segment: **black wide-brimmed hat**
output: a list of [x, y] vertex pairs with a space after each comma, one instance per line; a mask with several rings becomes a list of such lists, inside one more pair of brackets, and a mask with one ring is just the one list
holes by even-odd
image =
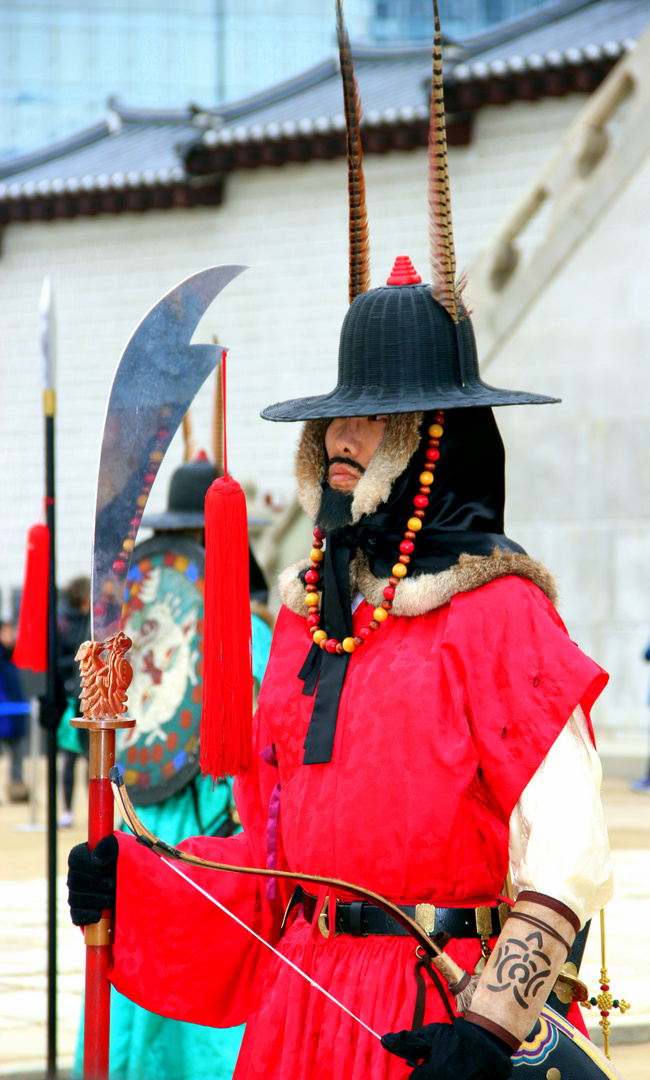
[[[162, 513], [145, 515], [141, 525], [159, 531], [175, 532], [187, 529], [204, 529], [205, 516], [204, 507], [207, 491], [215, 480], [222, 475], [221, 471], [201, 450], [198, 456], [192, 461], [185, 463], [176, 469], [172, 475], [168, 492], [168, 509]], [[248, 516], [248, 527], [260, 527], [269, 523], [270, 517], [261, 516]]]
[[428, 192], [431, 285], [425, 285], [407, 256], [398, 256], [386, 286], [370, 290], [369, 240], [360, 134], [360, 109], [349, 38], [343, 22], [341, 3], [337, 0], [337, 23], [346, 125], [350, 235], [349, 309], [341, 330], [337, 386], [329, 394], [288, 400], [265, 408], [260, 416], [272, 421], [294, 421], [382, 413], [406, 413], [441, 408], [551, 403], [560, 400], [539, 394], [495, 388], [481, 381], [473, 329], [463, 298], [464, 277], [457, 278], [451, 214], [442, 77], [441, 39], [437, 5], [434, 0], [435, 35], [433, 53]]
[[170, 480], [167, 509], [164, 513], [145, 515], [142, 521], [142, 526], [162, 531], [175, 531], [204, 527], [204, 505], [207, 492], [211, 485], [221, 474], [215, 465], [204, 456], [192, 461], [186, 462], [175, 470]]
[[[337, 387], [326, 395], [294, 399], [267, 407], [261, 413], [262, 417], [276, 421], [290, 421], [383, 413], [401, 413], [443, 408], [550, 403], [558, 400], [543, 395], [497, 388], [483, 382], [480, 376], [473, 328], [469, 316], [455, 323], [444, 307], [433, 298], [430, 287], [420, 283], [391, 284], [361, 293], [353, 300], [344, 320], [340, 337]], [[403, 276], [407, 261], [413, 277], [418, 278], [406, 257], [401, 257], [390, 278]]]

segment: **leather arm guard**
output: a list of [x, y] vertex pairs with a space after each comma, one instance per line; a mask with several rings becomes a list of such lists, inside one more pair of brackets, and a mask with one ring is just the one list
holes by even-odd
[[474, 993], [470, 1008], [464, 1018], [496, 1036], [516, 1051], [532, 1029], [567, 957], [580, 924], [574, 912], [560, 901], [540, 893], [522, 891], [509, 915]]

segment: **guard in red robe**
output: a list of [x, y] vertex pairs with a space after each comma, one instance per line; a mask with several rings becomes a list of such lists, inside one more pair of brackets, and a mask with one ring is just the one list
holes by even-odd
[[[611, 896], [611, 866], [599, 797], [600, 772], [588, 715], [608, 676], [571, 641], [558, 613], [553, 576], [504, 534], [504, 451], [491, 407], [551, 402], [550, 397], [490, 387], [480, 379], [470, 318], [449, 269], [451, 226], [440, 227], [444, 189], [433, 218], [432, 285], [425, 285], [407, 257], [398, 258], [386, 285], [370, 290], [364, 252], [358, 128], [352, 111], [349, 126], [352, 209], [351, 305], [341, 332], [338, 384], [330, 394], [271, 405], [262, 415], [273, 421], [305, 421], [295, 461], [299, 496], [315, 527], [312, 552], [281, 576], [281, 609], [254, 722], [252, 764], [234, 791], [244, 833], [233, 838], [193, 838], [180, 847], [225, 864], [325, 875], [364, 886], [412, 913], [427, 904], [446, 952], [473, 978], [469, 1007], [444, 985], [401, 927], [381, 909], [331, 889], [295, 892], [283, 881], [193, 868], [186, 871], [203, 892], [174, 876], [156, 855], [125, 834], [119, 834], [113, 984], [133, 1000], [164, 1015], [215, 1026], [248, 1023], [235, 1077], [288, 1080], [397, 1080], [411, 1073], [420, 1080], [497, 1080], [515, 1069], [580, 928]], [[441, 93], [434, 49], [433, 186], [441, 185]], [[83, 922], [84, 881], [71, 871], [72, 918]], [[101, 871], [111, 897], [114, 860]], [[339, 22], [344, 78], [347, 61], [345, 32]], [[275, 956], [246, 927], [277, 948]], [[296, 967], [330, 994], [304, 981]], [[575, 1003], [569, 1018], [580, 1024]]]

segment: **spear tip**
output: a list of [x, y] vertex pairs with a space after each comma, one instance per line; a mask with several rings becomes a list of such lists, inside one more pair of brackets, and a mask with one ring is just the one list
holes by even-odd
[[45, 276], [43, 283], [39, 306], [39, 337], [43, 390], [55, 390], [55, 329], [53, 293], [50, 276]]

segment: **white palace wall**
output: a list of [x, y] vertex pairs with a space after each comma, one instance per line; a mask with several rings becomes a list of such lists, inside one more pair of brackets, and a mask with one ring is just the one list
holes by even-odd
[[[56, 302], [58, 357], [57, 475], [58, 479], [58, 581], [89, 570], [99, 441], [112, 374], [124, 344], [149, 307], [182, 278], [212, 263], [246, 262], [251, 268], [224, 291], [202, 321], [194, 340], [210, 341], [213, 332], [231, 349], [228, 376], [229, 464], [232, 472], [285, 500], [292, 494], [292, 456], [298, 432], [293, 425], [264, 423], [257, 414], [264, 405], [290, 397], [327, 391], [335, 384], [338, 331], [347, 306], [347, 187], [345, 163], [340, 160], [237, 173], [227, 177], [222, 207], [15, 225], [4, 230], [0, 266], [0, 504], [3, 548], [0, 581], [6, 611], [9, 589], [21, 585], [27, 528], [40, 517], [43, 491], [43, 446], [37, 320], [39, 295], [45, 274], [52, 278]], [[488, 382], [562, 396], [563, 405], [497, 410], [508, 456], [508, 532], [558, 574], [564, 618], [572, 635], [612, 673], [611, 685], [595, 716], [601, 738], [616, 738], [620, 745], [645, 739], [647, 670], [640, 656], [650, 632], [650, 478], [647, 463], [650, 429], [647, 360], [650, 343], [650, 269], [650, 164], [646, 164], [531, 312], [488, 370]], [[571, 98], [487, 109], [478, 116], [471, 146], [450, 151], [452, 194], [459, 266], [466, 268], [554, 148], [585, 98]], [[426, 280], [426, 153], [418, 151], [365, 159], [374, 285], [384, 282], [396, 254], [408, 253]], [[164, 508], [169, 474], [181, 461], [182, 445], [177, 435], [151, 495], [150, 509]], [[212, 384], [201, 392], [192, 413], [199, 443], [209, 444]]]

